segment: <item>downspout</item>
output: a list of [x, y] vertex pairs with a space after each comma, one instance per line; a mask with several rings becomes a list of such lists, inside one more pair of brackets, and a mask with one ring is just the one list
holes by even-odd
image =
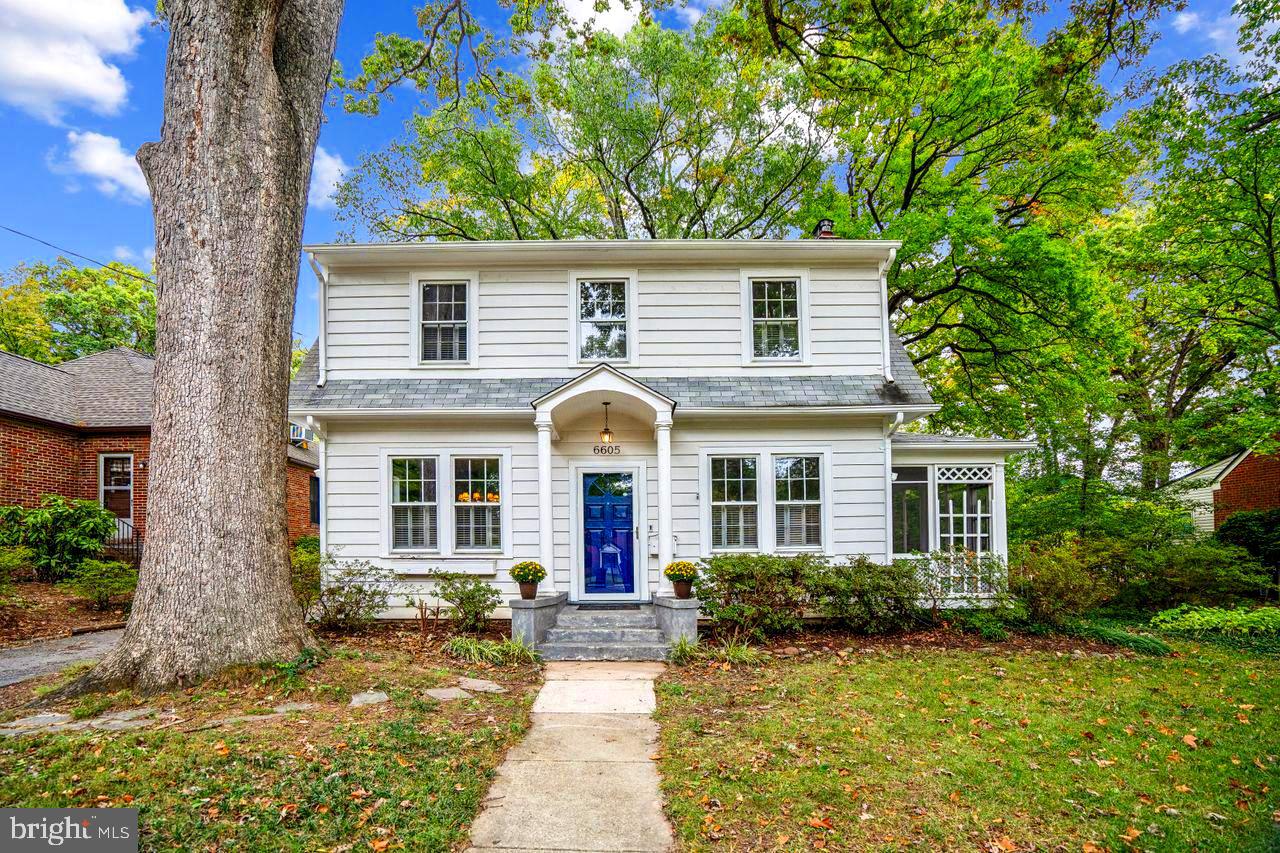
[[327, 436], [321, 423], [316, 421], [310, 414], [306, 418], [306, 424], [313, 432], [317, 438], [318, 474], [320, 483], [319, 492], [319, 547], [322, 554], [327, 550]]
[[326, 350], [327, 328], [327, 290], [328, 280], [327, 269], [317, 261], [313, 253], [308, 253], [308, 259], [311, 267], [319, 283], [318, 296], [319, 313], [318, 334], [318, 362], [317, 387], [324, 387], [327, 376], [327, 359]]
[[882, 368], [885, 381], [891, 385], [895, 382], [892, 372], [890, 350], [890, 323], [887, 290], [887, 272], [894, 262], [896, 255], [896, 248], [891, 248], [887, 257], [879, 266], [879, 271], [882, 302], [881, 306], [882, 310]]

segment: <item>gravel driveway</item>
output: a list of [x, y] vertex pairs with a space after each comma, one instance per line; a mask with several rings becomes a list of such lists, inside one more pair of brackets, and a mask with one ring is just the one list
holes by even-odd
[[123, 628], [35, 642], [27, 645], [0, 650], [0, 688], [35, 677], [55, 673], [77, 662], [95, 661], [104, 656], [116, 643], [123, 633]]

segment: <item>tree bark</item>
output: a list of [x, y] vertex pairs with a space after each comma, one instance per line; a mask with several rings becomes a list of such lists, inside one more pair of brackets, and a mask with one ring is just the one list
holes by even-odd
[[161, 140], [142, 146], [137, 157], [150, 186], [155, 218], [158, 315], [147, 539], [134, 607], [121, 643], [71, 690], [75, 691], [131, 686], [145, 692], [200, 679], [233, 664], [290, 658], [314, 642], [290, 590], [285, 516], [287, 409], [292, 322], [306, 200], [343, 0], [168, 0], [165, 5], [170, 30]]

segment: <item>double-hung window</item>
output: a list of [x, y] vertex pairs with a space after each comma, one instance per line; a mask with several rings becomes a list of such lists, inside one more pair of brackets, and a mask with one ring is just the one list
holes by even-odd
[[630, 356], [629, 325], [635, 307], [628, 304], [630, 285], [626, 278], [581, 278], [576, 280], [577, 356], [580, 362], [628, 361]]
[[800, 280], [796, 279], [758, 279], [750, 279], [750, 315], [752, 356], [754, 360], [800, 360], [802, 356], [802, 345]]
[[390, 459], [391, 551], [429, 551], [438, 549], [437, 459], [433, 457], [395, 457]]
[[419, 327], [418, 332], [418, 361], [425, 364], [450, 363], [467, 364], [471, 357], [471, 325], [474, 306], [470, 305], [472, 289], [468, 281], [449, 281], [418, 280]]
[[775, 488], [775, 545], [780, 550], [822, 547], [822, 473], [821, 456], [777, 456], [773, 457]]
[[711, 514], [711, 546], [713, 550], [755, 550], [758, 546], [758, 462], [756, 456], [719, 456], [710, 458]]
[[501, 534], [502, 502], [501, 457], [454, 458], [454, 549], [460, 551], [498, 550], [502, 548]]

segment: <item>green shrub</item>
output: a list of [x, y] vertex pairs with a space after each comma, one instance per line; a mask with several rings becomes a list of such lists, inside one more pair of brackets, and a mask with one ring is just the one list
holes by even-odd
[[454, 629], [466, 633], [479, 633], [487, 627], [489, 618], [501, 602], [501, 595], [486, 581], [472, 576], [443, 573], [434, 573], [430, 576], [436, 583], [434, 592], [438, 598], [449, 603], [452, 607], [451, 616]]
[[695, 581], [695, 595], [700, 599], [702, 612], [720, 628], [756, 638], [799, 630], [807, 596], [805, 586], [807, 579], [825, 563], [822, 557], [809, 554], [791, 556], [756, 554], [723, 554], [709, 559]]
[[948, 551], [940, 550], [929, 554], [927, 558], [911, 560], [921, 584], [921, 597], [935, 624], [941, 623], [949, 611], [956, 607], [1007, 606], [1008, 570], [1003, 560], [995, 554], [979, 554], [969, 551]]
[[312, 550], [302, 539], [315, 537], [301, 537], [290, 553], [290, 579], [295, 598], [304, 614], [311, 614], [320, 595], [322, 575], [322, 565], [325, 561], [319, 549]]
[[467, 636], [456, 636], [449, 639], [443, 646], [444, 652], [450, 656], [468, 663], [487, 664], [499, 666], [506, 666], [522, 664], [536, 664], [540, 659], [540, 653], [516, 639], [506, 639], [499, 641], [486, 640]]
[[321, 553], [320, 540], [318, 536], [307, 535], [298, 537], [294, 542], [292, 550], [314, 553]]
[[1008, 639], [1010, 634], [1007, 621], [1002, 611], [992, 608], [974, 608], [953, 611], [951, 615], [955, 622], [956, 626], [965, 632], [979, 635], [985, 640], [993, 642], [1001, 642]]
[[736, 637], [727, 638], [718, 643], [701, 643], [682, 637], [669, 650], [668, 661], [675, 666], [684, 666], [701, 662], [752, 666], [764, 663], [767, 658], [763, 651]]
[[1219, 633], [1227, 635], [1251, 635], [1280, 636], [1280, 607], [1270, 607], [1227, 609], [1212, 607], [1197, 607], [1184, 605], [1158, 613], [1149, 621], [1152, 627], [1168, 632], [1196, 634], [1209, 633]]
[[853, 631], [870, 634], [890, 633], [907, 629], [918, 619], [919, 609], [918, 603], [924, 591], [915, 562], [904, 560], [885, 565], [859, 555], [843, 562], [821, 564], [813, 567], [805, 579], [806, 590], [812, 606], [824, 615]]
[[1096, 545], [1091, 545], [1074, 536], [1068, 536], [1059, 544], [1045, 548], [1034, 544], [1020, 549], [1009, 565], [1009, 593], [1025, 605], [1030, 621], [1051, 625], [1060, 625], [1109, 601], [1116, 591], [1110, 576], [1098, 562], [1100, 555]]
[[1262, 564], [1274, 570], [1280, 569], [1280, 508], [1276, 509], [1238, 512], [1228, 517], [1214, 534], [1217, 540], [1225, 544], [1241, 547]]
[[11, 603], [13, 595], [13, 584], [15, 578], [23, 576], [30, 571], [32, 556], [30, 549], [22, 546], [0, 546], [0, 607]]
[[96, 610], [104, 610], [108, 608], [113, 597], [131, 594], [137, 587], [137, 571], [130, 565], [117, 561], [105, 561], [93, 559], [86, 559], [58, 586], [89, 602]]
[[44, 495], [38, 507], [28, 509], [12, 506], [0, 508], [0, 545], [22, 545], [30, 548], [37, 579], [44, 581], [57, 581], [65, 578], [85, 560], [99, 556], [106, 540], [114, 534], [117, 528], [115, 515], [93, 501], [67, 499], [57, 495]]
[[319, 590], [315, 601], [308, 614], [321, 629], [347, 632], [365, 630], [386, 607], [393, 585], [390, 571], [368, 561], [352, 560], [338, 560], [332, 553], [322, 556], [319, 566], [320, 576]]
[[1150, 548], [1118, 548], [1106, 567], [1119, 589], [1113, 603], [1122, 606], [1168, 607], [1183, 603], [1212, 606], [1235, 603], [1264, 596], [1274, 585], [1265, 570], [1243, 549], [1207, 537], [1198, 540], [1174, 541]]

